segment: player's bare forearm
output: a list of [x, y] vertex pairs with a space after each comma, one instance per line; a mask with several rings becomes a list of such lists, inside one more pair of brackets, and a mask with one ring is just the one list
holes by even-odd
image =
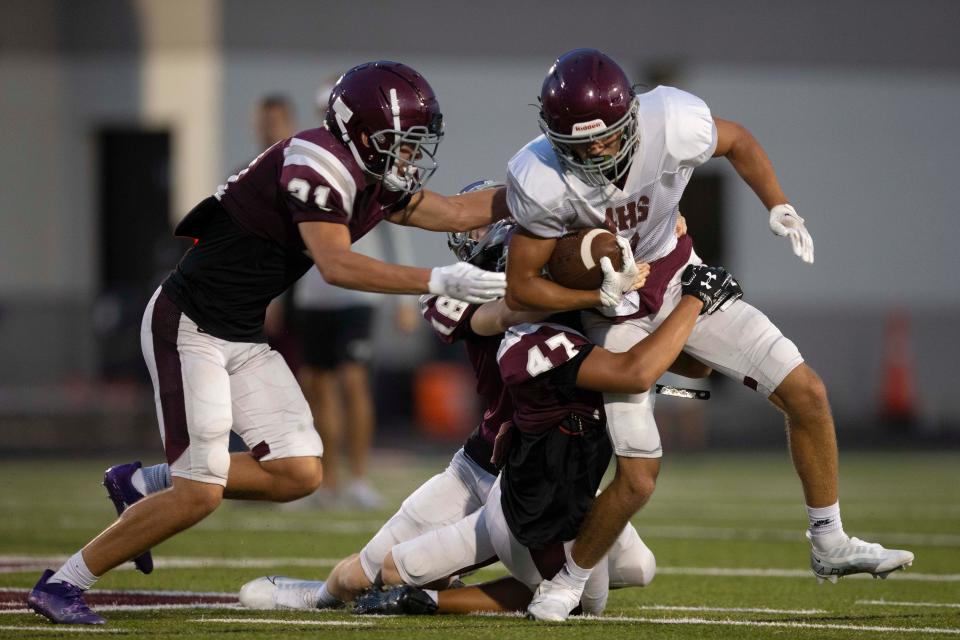
[[547, 312], [527, 311], [512, 311], [502, 298], [482, 305], [476, 310], [470, 320], [471, 329], [480, 336], [493, 336], [504, 332], [510, 327], [517, 324], [536, 322], [542, 321], [547, 316]]
[[768, 210], [777, 205], [788, 202], [776, 175], [773, 165], [765, 151], [753, 135], [744, 127], [738, 123], [714, 117], [718, 132], [718, 142], [714, 156], [725, 156], [740, 176], [751, 188]]
[[601, 303], [599, 290], [576, 290], [563, 287], [538, 275], [511, 279], [508, 266], [508, 286], [505, 300], [508, 307], [515, 311], [524, 311], [557, 312], [598, 307]]
[[343, 288], [364, 291], [397, 294], [421, 294], [428, 293], [428, 284], [430, 277], [430, 269], [390, 264], [348, 250], [331, 255], [322, 256], [319, 261], [315, 261], [317, 267], [325, 279], [329, 284]]
[[651, 334], [623, 353], [613, 353], [599, 347], [592, 350], [580, 367], [577, 378], [577, 386], [588, 389], [611, 393], [641, 393], [649, 390], [677, 359], [694, 327], [703, 304], [700, 300], [691, 296], [682, 296], [679, 303], [664, 322]]
[[532, 599], [532, 593], [524, 584], [511, 577], [506, 577], [478, 585], [440, 591], [438, 595], [438, 613], [449, 614], [469, 614], [475, 612], [497, 612], [524, 611]]
[[402, 294], [427, 294], [430, 275], [429, 269], [389, 264], [351, 251], [349, 230], [342, 224], [322, 222], [305, 222], [298, 225], [303, 240], [324, 280], [334, 286], [362, 291]]
[[387, 216], [387, 220], [396, 224], [411, 226], [433, 231], [466, 231], [491, 224], [509, 215], [509, 211], [506, 204], [505, 188], [485, 190], [452, 196], [447, 196], [428, 190], [424, 190], [415, 195], [404, 210]]
[[541, 238], [521, 228], [510, 239], [506, 276], [508, 285], [505, 298], [508, 307], [515, 311], [563, 311], [595, 307], [601, 304], [599, 290], [588, 291], [569, 289], [541, 277], [542, 270], [549, 260], [558, 240], [554, 238]]

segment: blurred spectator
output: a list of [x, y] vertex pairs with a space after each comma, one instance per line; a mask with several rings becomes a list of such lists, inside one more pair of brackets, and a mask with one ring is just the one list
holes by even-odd
[[[257, 154], [280, 140], [293, 136], [296, 132], [296, 114], [291, 100], [284, 94], [268, 94], [259, 101], [254, 117], [254, 126], [258, 144]], [[299, 366], [297, 343], [292, 333], [290, 325], [290, 291], [271, 302], [267, 309], [264, 327], [270, 346], [282, 355], [292, 370], [296, 371]]]
[[[418, 315], [413, 298], [393, 296], [389, 302], [386, 296], [338, 288], [327, 284], [316, 269], [311, 269], [297, 284], [293, 297], [295, 316], [295, 334], [299, 341], [298, 354], [302, 364], [297, 375], [312, 410], [316, 426], [324, 443], [324, 479], [322, 487], [315, 495], [320, 504], [334, 504], [372, 509], [380, 506], [381, 498], [366, 480], [367, 464], [375, 421], [375, 412], [370, 383], [370, 364], [374, 351], [372, 332], [378, 307], [384, 304], [395, 305], [395, 322], [400, 331], [411, 332], [418, 326]], [[413, 251], [408, 237], [393, 225], [380, 225], [352, 246], [354, 252], [384, 260], [388, 247], [394, 262], [411, 265]], [[322, 122], [329, 95], [335, 79], [331, 80], [317, 91], [317, 113]], [[343, 487], [341, 481], [341, 449], [345, 439], [351, 480]]]
[[292, 103], [287, 96], [280, 94], [268, 94], [260, 100], [255, 116], [255, 127], [259, 145], [258, 153], [278, 141], [291, 136], [296, 132], [296, 114]]

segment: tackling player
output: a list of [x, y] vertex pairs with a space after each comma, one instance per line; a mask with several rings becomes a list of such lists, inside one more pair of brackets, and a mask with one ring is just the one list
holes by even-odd
[[[81, 597], [105, 572], [133, 558], [144, 573], [153, 568], [148, 549], [205, 518], [226, 498], [289, 501], [311, 493], [320, 484], [322, 444], [313, 427], [309, 406], [282, 357], [268, 347], [262, 330], [266, 305], [314, 265], [331, 285], [384, 293], [432, 293], [475, 303], [503, 296], [504, 274], [486, 272], [464, 262], [431, 270], [387, 264], [352, 252], [349, 246], [382, 220], [434, 230], [462, 231], [489, 224], [506, 215], [502, 191], [482, 191], [449, 198], [422, 189], [437, 167], [435, 153], [443, 132], [443, 119], [433, 89], [417, 71], [398, 63], [382, 61], [361, 65], [348, 71], [332, 90], [325, 126], [307, 130], [273, 145], [186, 216], [175, 232], [197, 240], [148, 303], [141, 330], [143, 353], [151, 375], [168, 468], [152, 475], [172, 475], [172, 487], [147, 495], [140, 464], [119, 466], [106, 482], [121, 517], [55, 571], [45, 571], [27, 599], [31, 609], [57, 623], [102, 624], [106, 621], [88, 608]], [[251, 452], [229, 455], [227, 443], [231, 429], [244, 439]]]
[[[540, 136], [521, 149], [509, 162], [507, 187], [508, 207], [522, 229], [512, 239], [507, 302], [515, 309], [559, 310], [600, 308], [584, 314], [584, 325], [592, 341], [613, 351], [624, 351], [659, 327], [680, 300], [680, 276], [686, 265], [700, 263], [688, 236], [677, 240], [670, 231], [677, 216], [679, 200], [694, 169], [714, 156], [726, 157], [768, 210], [772, 233], [790, 238], [794, 253], [807, 263], [814, 262], [813, 242], [802, 220], [785, 197], [768, 157], [754, 137], [740, 124], [714, 117], [702, 99], [665, 85], [637, 96], [625, 74], [613, 60], [595, 49], [579, 49], [563, 54], [550, 69], [541, 89]], [[790, 451], [804, 491], [809, 519], [812, 569], [819, 580], [865, 571], [882, 577], [913, 562], [913, 554], [850, 538], [843, 532], [838, 501], [836, 439], [825, 386], [791, 343], [763, 313], [741, 301], [727, 311], [699, 319], [685, 347], [686, 353], [761, 393], [786, 414]], [[649, 392], [606, 394], [607, 428], [618, 460], [615, 478], [596, 501], [564, 569], [553, 581], [543, 581], [528, 611], [539, 619], [563, 620], [576, 603], [590, 568], [598, 562], [628, 519], [647, 502], [655, 487], [662, 452], [653, 413], [653, 396]], [[630, 273], [609, 274], [600, 291], [573, 291], [539, 277], [558, 239], [570, 229], [606, 226], [639, 261], [650, 263], [650, 274], [643, 289], [629, 293]]]
[[[356, 604], [359, 613], [454, 613], [525, 608], [538, 585], [559, 571], [589, 508], [613, 453], [606, 433], [602, 392], [637, 393], [648, 391], [678, 357], [699, 315], [725, 308], [742, 296], [739, 284], [722, 269], [690, 264], [683, 273], [682, 298], [667, 319], [651, 334], [623, 353], [614, 353], [595, 346], [561, 316], [546, 322], [520, 324], [507, 330], [497, 354], [501, 376], [514, 404], [512, 423], [517, 433], [507, 449], [506, 463], [481, 512], [454, 525], [427, 534], [441, 550], [445, 540], [486, 539], [514, 578], [440, 593], [408, 588], [362, 596]], [[600, 575], [592, 575], [581, 597], [584, 613], [600, 614], [605, 607], [608, 586], [646, 585], [653, 577], [656, 561], [629, 524], [618, 533], [614, 553], [600, 563]], [[626, 573], [619, 568], [627, 558], [640, 561]], [[621, 550], [630, 546], [633, 537], [640, 546], [621, 556]]]

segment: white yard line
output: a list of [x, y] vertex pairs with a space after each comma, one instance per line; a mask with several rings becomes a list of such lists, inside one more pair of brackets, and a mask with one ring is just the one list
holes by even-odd
[[[284, 566], [290, 566], [314, 568], [322, 568], [333, 567], [341, 558], [256, 558], [236, 559], [201, 557], [160, 557], [154, 559], [154, 567], [174, 569], [214, 567], [222, 568], [257, 569], [255, 568], [269, 569]], [[11, 556], [0, 556], [0, 573], [20, 573], [40, 570], [49, 566], [54, 567], [66, 562], [67, 556], [31, 556], [27, 555]], [[135, 568], [130, 562], [116, 568], [122, 570], [134, 570]], [[3, 566], [20, 564], [24, 566]]]
[[[794, 542], [803, 539], [803, 531], [799, 529], [754, 529], [696, 526], [667, 526], [649, 525], [639, 521], [634, 523], [642, 537], [655, 538], [698, 539], [760, 541], [775, 541]], [[924, 534], [901, 532], [864, 532], [858, 531], [854, 533], [866, 539], [880, 541], [886, 546], [898, 544], [907, 545], [953, 547], [960, 547], [960, 535], [952, 534]]]
[[956, 608], [960, 609], [960, 603], [916, 602], [888, 601], [882, 600], [857, 600], [854, 604], [863, 605], [898, 606], [909, 607], [925, 607], [948, 608]]
[[51, 624], [43, 626], [26, 626], [0, 625], [0, 631], [16, 631], [21, 633], [26, 631], [37, 632], [47, 632], [57, 634], [73, 632], [78, 633], [128, 633], [128, 631], [120, 629], [103, 629], [93, 625], [77, 626], [57, 625]]
[[795, 622], [723, 620], [696, 618], [648, 618], [624, 616], [594, 617], [571, 617], [568, 621], [587, 622], [637, 622], [651, 624], [691, 625], [760, 627], [835, 630], [867, 631], [878, 632], [960, 635], [960, 628], [909, 627], [870, 626], [864, 625], [804, 622]]
[[655, 605], [642, 605], [635, 608], [642, 610], [677, 611], [723, 612], [736, 613], [790, 614], [797, 615], [824, 614], [829, 611], [820, 609], [783, 609], [761, 608], [741, 608], [735, 607], [731, 608], [719, 607], [695, 606]]
[[[236, 592], [201, 592], [182, 590], [108, 590], [94, 589], [93, 591], [98, 594], [115, 595], [150, 596], [167, 597], [215, 597], [232, 598], [236, 599], [238, 595]], [[20, 588], [0, 587], [0, 593], [18, 593], [27, 594], [32, 590], [28, 588]]]
[[367, 621], [329, 620], [311, 620], [293, 619], [289, 620], [277, 619], [253, 618], [198, 618], [190, 620], [191, 622], [214, 623], [232, 623], [258, 625], [290, 625], [313, 626], [358, 626], [365, 627], [374, 626], [375, 623]]
[[[145, 605], [101, 605], [97, 604], [91, 605], [96, 612], [154, 611], [159, 610], [192, 609], [233, 610], [248, 610], [238, 603], [223, 603], [221, 604], [167, 604]], [[22, 609], [0, 609], [0, 615], [32, 613], [31, 609], [24, 608]]]
[[[773, 569], [751, 568], [697, 567], [657, 567], [657, 573], [665, 575], [685, 575], [703, 577], [773, 577], [814, 579], [812, 572], [806, 569]], [[938, 574], [918, 573], [910, 571], [892, 573], [891, 579], [899, 581], [944, 582], [960, 582], [960, 574]], [[873, 577], [868, 574], [855, 574], [842, 579], [869, 579]]]
[[[204, 557], [155, 557], [155, 566], [165, 568], [205, 568], [274, 569], [281, 567], [325, 568], [334, 566], [341, 559], [337, 558], [294, 558], [288, 557], [236, 559]], [[771, 577], [815, 579], [809, 569], [778, 569], [722, 567], [658, 567], [657, 572], [662, 575], [685, 575], [701, 577], [737, 577], [760, 578]], [[66, 560], [67, 556], [0, 555], [0, 573], [20, 573], [36, 571], [49, 566], [57, 566]], [[960, 574], [934, 574], [909, 571], [897, 571], [890, 578], [899, 581], [942, 582], [960, 582]], [[855, 574], [844, 579], [867, 579], [871, 577], [867, 574]], [[135, 569], [130, 562], [121, 568]], [[2, 566], [6, 563], [19, 564], [24, 566]], [[503, 565], [492, 565], [499, 568]]]
[[[229, 517], [204, 522], [197, 526], [198, 530], [215, 531], [275, 532], [302, 533], [323, 533], [336, 535], [367, 534], [376, 532], [383, 524], [383, 520], [302, 520], [293, 516], [288, 519], [281, 519], [247, 516], [231, 513]], [[685, 525], [658, 525], [644, 522], [640, 519], [634, 523], [642, 537], [705, 540], [781, 541], [792, 542], [803, 540], [803, 527], [786, 529], [721, 527]], [[906, 545], [948, 547], [960, 547], [960, 534], [929, 534], [910, 532], [885, 532], [853, 531], [862, 538], [879, 541], [886, 545]], [[90, 528], [86, 522], [77, 522], [69, 518], [62, 518], [56, 525], [62, 529]]]

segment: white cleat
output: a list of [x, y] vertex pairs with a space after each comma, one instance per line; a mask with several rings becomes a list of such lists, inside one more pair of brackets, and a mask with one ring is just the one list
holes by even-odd
[[[887, 549], [879, 544], [866, 542], [852, 536], [845, 542], [824, 552], [813, 547], [811, 551], [811, 568], [819, 583], [823, 583], [825, 580], [835, 584], [843, 576], [859, 573], [869, 573], [875, 578], [886, 579], [892, 571], [903, 570], [913, 564], [914, 554], [906, 550]], [[808, 531], [807, 538], [811, 539]]]
[[318, 595], [324, 581], [310, 581], [278, 576], [267, 576], [250, 581], [242, 586], [239, 593], [239, 600], [242, 606], [252, 609], [269, 610], [283, 609], [310, 610], [318, 608]]
[[549, 580], [544, 580], [539, 585], [527, 609], [527, 618], [532, 620], [551, 621], [566, 621], [571, 611], [578, 606], [583, 590], [577, 590], [567, 585]]

